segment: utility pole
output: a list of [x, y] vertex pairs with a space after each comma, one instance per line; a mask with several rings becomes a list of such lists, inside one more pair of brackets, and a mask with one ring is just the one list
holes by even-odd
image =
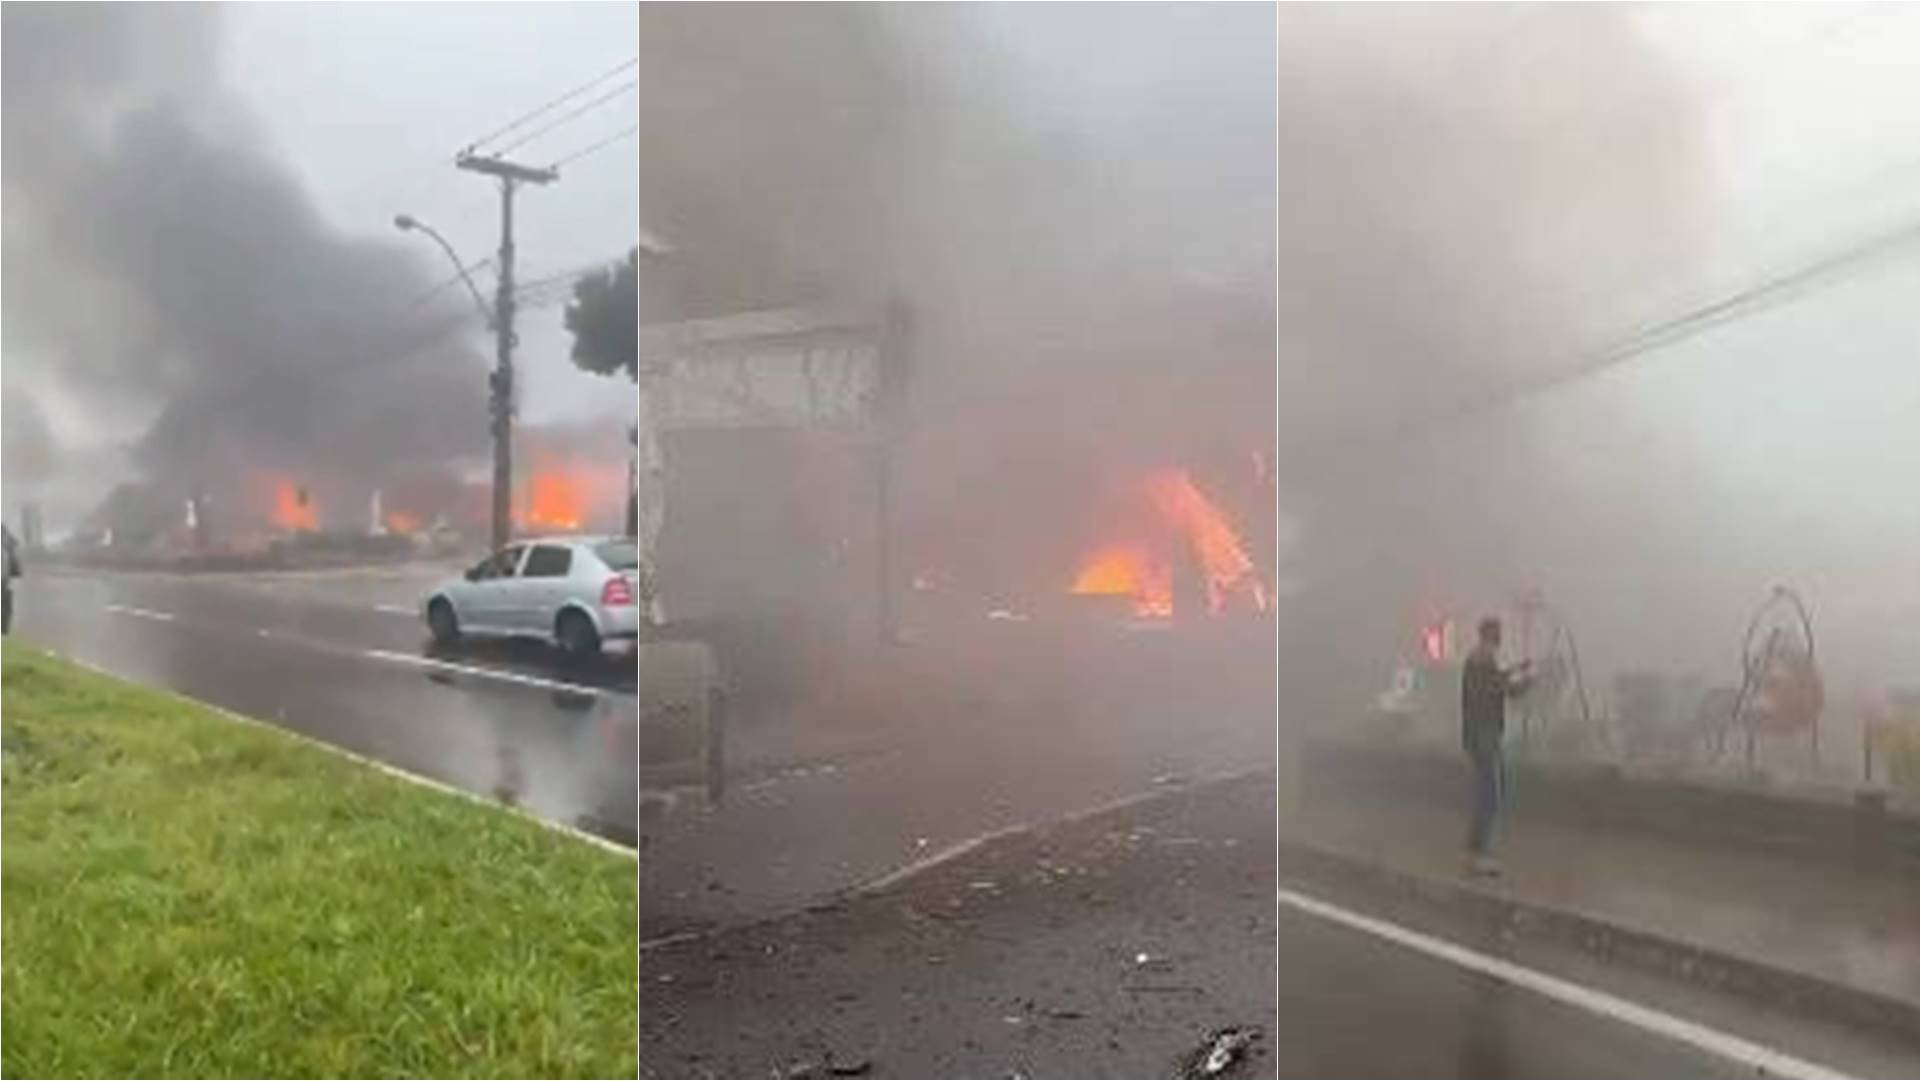
[[548, 184], [558, 178], [556, 170], [532, 168], [493, 157], [480, 157], [469, 151], [457, 155], [456, 168], [495, 177], [499, 180], [501, 196], [501, 231], [498, 258], [498, 284], [494, 315], [497, 356], [496, 368], [490, 378], [494, 449], [492, 543], [496, 551], [507, 544], [511, 531], [513, 382], [512, 351], [517, 341], [514, 331], [513, 224], [513, 198], [519, 183]]

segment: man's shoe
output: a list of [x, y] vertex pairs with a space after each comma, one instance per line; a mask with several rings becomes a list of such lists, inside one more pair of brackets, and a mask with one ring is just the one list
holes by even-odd
[[1470, 862], [1470, 872], [1476, 875], [1486, 877], [1498, 877], [1502, 872], [1501, 866], [1495, 858], [1486, 854], [1481, 854], [1473, 857]]

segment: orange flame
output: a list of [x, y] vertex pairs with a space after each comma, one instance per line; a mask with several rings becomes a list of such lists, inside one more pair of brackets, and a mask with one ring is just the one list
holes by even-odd
[[388, 530], [395, 533], [410, 534], [418, 532], [421, 526], [420, 520], [418, 516], [401, 511], [390, 511], [385, 514], [385, 525]]
[[1126, 596], [1133, 597], [1136, 615], [1151, 617], [1172, 616], [1172, 574], [1165, 561], [1154, 558], [1143, 545], [1117, 544], [1098, 549], [1084, 561], [1070, 592], [1079, 595]]
[[1200, 562], [1207, 585], [1209, 611], [1216, 614], [1222, 611], [1230, 594], [1241, 588], [1248, 588], [1257, 606], [1265, 608], [1265, 597], [1254, 574], [1254, 566], [1223, 513], [1201, 493], [1183, 470], [1159, 470], [1147, 479], [1148, 498], [1164, 518], [1182, 531]]
[[545, 469], [533, 473], [515, 516], [517, 525], [526, 528], [539, 528], [563, 530], [578, 530], [581, 526], [585, 501], [580, 485], [574, 478], [559, 470]]
[[[1258, 611], [1267, 611], [1269, 595], [1225, 514], [1198, 489], [1184, 470], [1170, 468], [1153, 471], [1144, 478], [1139, 492], [1147, 506], [1186, 543], [1206, 582], [1208, 612], [1222, 613], [1230, 597], [1243, 594]], [[1141, 542], [1104, 544], [1083, 560], [1070, 592], [1079, 595], [1131, 595], [1137, 616], [1167, 617], [1173, 614], [1171, 559]]]
[[307, 492], [297, 486], [291, 480], [281, 479], [275, 482], [273, 518], [274, 524], [280, 528], [292, 531], [314, 531], [318, 529], [317, 510]]

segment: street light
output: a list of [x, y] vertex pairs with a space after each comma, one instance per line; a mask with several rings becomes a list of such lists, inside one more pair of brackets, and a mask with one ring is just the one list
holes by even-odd
[[[500, 341], [497, 364], [489, 379], [494, 447], [494, 465], [491, 534], [493, 548], [497, 550], [505, 546], [511, 531], [511, 436], [513, 401], [510, 350], [513, 337], [510, 328], [503, 328], [497, 320], [495, 310], [489, 307], [451, 245], [435, 229], [405, 213], [394, 216], [394, 225], [402, 232], [419, 231], [435, 241], [455, 266], [489, 329], [495, 331]], [[510, 256], [510, 249], [503, 248], [500, 305], [511, 306], [506, 259]]]
[[401, 232], [418, 231], [424, 233], [437, 243], [453, 264], [462, 280], [466, 285], [489, 329], [494, 328], [494, 314], [485, 301], [464, 265], [446, 239], [430, 226], [407, 214], [403, 213], [395, 216], [393, 223]]

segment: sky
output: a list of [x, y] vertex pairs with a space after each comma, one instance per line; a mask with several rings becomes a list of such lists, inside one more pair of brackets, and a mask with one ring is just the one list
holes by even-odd
[[[634, 56], [638, 17], [633, 5], [622, 3], [378, 3], [370, 4], [239, 4], [227, 6], [220, 61], [235, 92], [268, 124], [269, 134], [327, 218], [343, 231], [392, 234], [395, 214], [408, 213], [438, 229], [467, 263], [490, 257], [498, 246], [498, 198], [491, 180], [453, 168], [454, 151]], [[516, 202], [516, 278], [523, 282], [624, 255], [636, 235], [638, 150], [629, 138], [564, 167], [558, 184], [523, 189]], [[631, 395], [615, 380], [583, 374], [572, 366], [560, 305], [525, 312], [519, 319], [522, 417], [530, 422], [632, 414]], [[629, 90], [507, 155], [538, 167], [620, 131], [634, 122], [636, 96]], [[439, 282], [451, 274], [445, 256], [420, 236], [421, 255]], [[598, 88], [529, 126], [535, 126], [601, 94]], [[491, 357], [491, 341], [476, 319], [472, 339]], [[450, 307], [469, 303], [456, 287], [439, 300]], [[608, 92], [633, 77], [629, 72], [607, 80]], [[477, 279], [491, 301], [491, 270]]]

